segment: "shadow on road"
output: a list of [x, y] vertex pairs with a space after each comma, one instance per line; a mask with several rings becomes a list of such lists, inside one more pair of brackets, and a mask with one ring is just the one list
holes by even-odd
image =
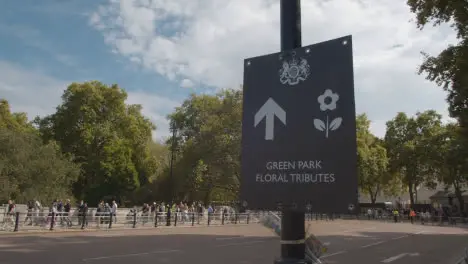
[[[113, 264], [123, 263], [127, 264], [136, 263], [140, 264], [159, 263], [184, 264], [188, 262], [208, 264], [249, 264], [272, 264], [274, 260], [280, 253], [279, 237], [264, 236], [188, 235], [173, 234], [157, 235], [148, 234], [144, 235], [118, 234], [108, 233], [94, 233], [60, 236], [37, 235], [10, 237], [0, 237], [0, 264], [46, 263], [51, 264], [59, 263], [76, 264], [80, 263]], [[403, 264], [439, 264], [453, 263], [461, 256], [464, 247], [468, 246], [468, 236], [464, 234], [428, 234], [424, 233], [384, 232], [376, 230], [368, 231], [317, 236], [330, 247], [324, 260], [328, 263], [358, 263], [363, 264], [380, 263], [385, 260], [401, 256], [390, 263]]]
[[140, 264], [152, 263], [169, 263], [174, 264], [191, 262], [208, 264], [213, 263], [217, 264], [221, 261], [225, 264], [255, 261], [257, 263], [273, 263], [274, 259], [279, 253], [279, 239], [275, 237], [258, 237], [199, 235], [131, 235], [117, 236], [109, 231], [109, 233], [83, 236], [83, 235], [61, 237], [37, 236], [0, 237], [0, 264], [22, 264], [27, 263], [68, 264], [87, 263], [106, 264], [131, 263], [136, 262]]

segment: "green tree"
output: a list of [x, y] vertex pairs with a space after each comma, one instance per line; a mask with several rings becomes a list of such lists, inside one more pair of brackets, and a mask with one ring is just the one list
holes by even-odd
[[12, 113], [8, 101], [4, 99], [0, 99], [0, 128], [5, 128], [14, 131], [31, 132], [35, 132], [35, 128], [31, 125], [25, 113]]
[[430, 110], [421, 113], [417, 113], [415, 117], [409, 117], [404, 113], [398, 113], [395, 118], [387, 122], [387, 129], [385, 137], [385, 142], [388, 156], [390, 161], [389, 166], [391, 172], [401, 175], [401, 179], [408, 189], [411, 204], [414, 204], [417, 199], [417, 187], [423, 184], [431, 183], [437, 175], [437, 167], [434, 158], [439, 147], [434, 144], [433, 138], [441, 133], [443, 128], [440, 115], [434, 111]]
[[72, 154], [75, 162], [81, 164], [82, 172], [78, 180], [74, 185], [74, 193], [77, 198], [84, 199], [93, 204], [103, 197], [115, 197], [123, 203], [142, 185], [148, 183], [157, 170], [157, 162], [151, 155], [151, 134], [155, 127], [148, 119], [141, 115], [141, 105], [129, 105], [125, 103], [127, 96], [126, 92], [116, 85], [108, 86], [96, 81], [81, 83], [73, 83], [67, 88], [62, 97], [62, 104], [57, 107], [57, 112], [42, 119], [35, 119], [43, 137], [46, 141], [53, 140], [59, 142], [63, 152]]
[[[169, 117], [177, 132], [176, 142], [177, 156], [174, 172], [174, 193], [178, 199], [199, 199], [207, 203], [213, 200], [222, 200], [235, 199], [239, 188], [240, 178], [240, 151], [242, 100], [242, 92], [233, 90], [225, 90], [214, 96], [208, 95], [193, 95], [187, 100]], [[171, 138], [167, 145], [172, 145]], [[195, 186], [197, 191], [192, 190]]]
[[[458, 124], [448, 124], [445, 128], [444, 132], [434, 139], [440, 147], [437, 152], [437, 159], [439, 171], [438, 176], [438, 181], [443, 183], [448, 187], [453, 188], [456, 197], [460, 205], [464, 205], [463, 189], [468, 183], [468, 168], [467, 164], [468, 156], [463, 146], [463, 142], [460, 136], [460, 128]], [[460, 206], [460, 210], [464, 211], [464, 206]]]
[[450, 45], [437, 56], [432, 56], [425, 54], [425, 59], [420, 68], [420, 74], [426, 74], [427, 79], [435, 82], [449, 93], [447, 99], [449, 106], [449, 111], [452, 117], [456, 118], [460, 122], [461, 135], [464, 141], [463, 145], [465, 149], [468, 149], [468, 15], [467, 11], [468, 5], [466, 1], [417, 0], [416, 0], [407, 0], [412, 12], [416, 15], [416, 19], [417, 26], [421, 29], [428, 24], [432, 24], [435, 26], [446, 23], [451, 24], [452, 28], [456, 30], [459, 42], [455, 45]]
[[357, 135], [358, 157], [358, 173], [359, 185], [362, 193], [369, 195], [372, 204], [374, 204], [378, 195], [381, 194], [386, 186], [391, 183], [387, 169], [388, 161], [386, 150], [381, 141], [370, 132], [370, 122], [365, 114], [357, 115]]
[[59, 147], [53, 142], [43, 145], [41, 139], [35, 134], [31, 133], [11, 131], [0, 127], [0, 173], [1, 183], [0, 200], [4, 201], [10, 198], [14, 199], [18, 203], [24, 203], [31, 199], [37, 199], [44, 202], [50, 202], [54, 199], [63, 199], [71, 197], [71, 185], [77, 178], [80, 172], [78, 167], [64, 155], [60, 151]]
[[26, 114], [22, 113], [12, 113], [7, 100], [0, 100], [0, 201], [4, 202], [9, 199], [15, 199], [19, 204], [35, 198], [44, 202], [49, 202], [54, 199], [59, 198], [69, 198], [71, 194], [71, 185], [77, 178], [79, 174], [79, 167], [74, 164], [67, 156], [61, 153], [57, 144], [53, 141], [45, 145], [43, 144], [36, 130], [28, 121]]

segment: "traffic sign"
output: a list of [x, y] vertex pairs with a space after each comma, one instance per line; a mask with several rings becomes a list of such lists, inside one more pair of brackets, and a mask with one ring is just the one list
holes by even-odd
[[244, 65], [244, 93], [242, 139], [242, 171], [241, 200], [247, 204], [249, 209], [267, 209], [276, 210], [281, 206], [292, 206], [298, 209], [305, 209], [309, 206], [318, 212], [348, 213], [350, 205], [358, 205], [357, 190], [357, 170], [356, 119], [354, 93], [353, 72], [352, 39], [350, 35], [340, 38], [284, 52], [246, 59]]

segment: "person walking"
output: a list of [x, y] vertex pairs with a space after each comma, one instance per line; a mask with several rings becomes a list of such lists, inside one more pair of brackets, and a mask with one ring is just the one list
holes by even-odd
[[414, 210], [412, 209], [411, 209], [409, 214], [411, 223], [412, 225], [414, 223], [414, 219], [416, 216], [416, 214]]
[[394, 222], [397, 223], [398, 221], [399, 215], [399, 211], [396, 209], [394, 209], [393, 212]]
[[111, 220], [112, 221], [115, 223], [117, 223], [117, 215], [116, 217], [118, 206], [115, 200], [113, 201], [112, 201]]

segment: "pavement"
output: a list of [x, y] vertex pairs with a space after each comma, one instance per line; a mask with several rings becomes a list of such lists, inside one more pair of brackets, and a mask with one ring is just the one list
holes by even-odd
[[[270, 230], [256, 224], [249, 225], [153, 229], [117, 230], [110, 232], [77, 232], [5, 235], [0, 237], [0, 264], [46, 263], [50, 264], [59, 263], [76, 264], [80, 263], [103, 264], [115, 264], [136, 262], [140, 264], [159, 263], [184, 264], [188, 262], [208, 264], [252, 264], [273, 263], [280, 253], [279, 238]], [[351, 220], [338, 220], [326, 222], [307, 222], [308, 231], [318, 236], [321, 241], [328, 245], [329, 250], [323, 258], [324, 263], [357, 264], [390, 263], [395, 264], [440, 264], [455, 263], [460, 258], [464, 248], [468, 246], [468, 229], [460, 227], [448, 227], [413, 225], [404, 223], [386, 223]]]

